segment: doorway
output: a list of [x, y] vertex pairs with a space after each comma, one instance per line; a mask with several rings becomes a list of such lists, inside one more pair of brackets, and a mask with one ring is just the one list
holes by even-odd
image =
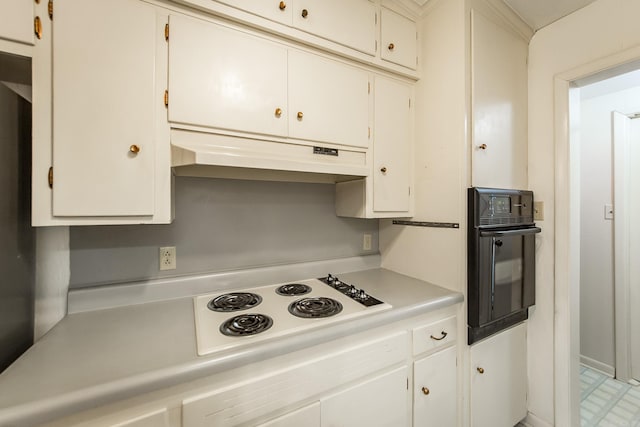
[[[632, 219], [640, 214], [640, 184], [640, 173], [634, 165], [640, 164], [640, 139], [633, 145], [633, 137], [640, 138], [640, 121], [633, 119], [634, 113], [640, 111], [640, 71], [628, 72], [630, 67], [625, 66], [573, 81], [568, 108], [571, 121], [568, 164], [571, 178], [570, 194], [579, 196], [577, 202], [571, 205], [571, 221], [576, 221], [579, 232], [571, 237], [572, 254], [580, 253], [572, 261], [576, 267], [572, 294], [579, 306], [578, 321], [571, 326], [572, 337], [579, 333], [578, 359], [581, 364], [579, 382], [571, 387], [573, 397], [579, 399], [582, 416], [582, 425], [593, 425], [617, 416], [629, 390], [627, 372], [631, 372], [632, 356], [640, 352], [631, 352], [639, 336], [640, 317], [630, 309], [633, 305], [632, 297], [640, 297], [636, 278], [640, 270], [634, 270], [636, 263], [629, 261], [640, 256], [640, 234], [636, 238], [630, 237], [636, 233]], [[621, 347], [625, 348], [629, 370], [620, 366]], [[621, 378], [625, 382], [614, 382], [613, 377]], [[606, 388], [606, 392], [596, 387], [600, 384]], [[597, 401], [602, 405], [596, 405], [590, 400]], [[634, 153], [638, 155], [637, 160], [633, 160]]]

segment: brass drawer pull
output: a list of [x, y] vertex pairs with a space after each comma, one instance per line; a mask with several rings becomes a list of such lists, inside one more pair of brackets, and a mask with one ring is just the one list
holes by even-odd
[[388, 49], [391, 51], [393, 51], [395, 47], [394, 43], [390, 43], [388, 46]]
[[276, 108], [275, 112], [275, 116], [278, 118], [280, 118], [282, 114], [282, 109], [280, 108]]
[[448, 334], [447, 332], [443, 331], [441, 333], [441, 337], [438, 338], [431, 335], [430, 338], [437, 341], [443, 340]]
[[306, 19], [307, 18], [309, 13], [307, 9], [303, 9], [301, 15], [302, 17]]
[[130, 146], [129, 151], [134, 154], [136, 154], [140, 152], [140, 147], [134, 144]]
[[478, 367], [477, 370], [480, 374], [484, 374], [485, 371], [484, 370], [482, 367]]
[[303, 118], [303, 112], [298, 112], [297, 114], [297, 118], [298, 120], [302, 120]]
[[387, 168], [386, 167], [382, 167], [380, 170], [384, 175], [387, 171]]
[[479, 145], [478, 148], [482, 150], [486, 150], [487, 149], [487, 145], [483, 143], [484, 144]]
[[281, 10], [285, 10], [286, 8], [286, 3], [284, 1], [280, 1], [279, 5], [279, 9]]
[[422, 387], [422, 389], [421, 389], [424, 395], [428, 395], [430, 394], [430, 390], [426, 387]]

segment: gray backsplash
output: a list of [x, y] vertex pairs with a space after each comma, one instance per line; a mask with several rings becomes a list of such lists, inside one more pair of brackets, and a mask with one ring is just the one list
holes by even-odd
[[[318, 184], [175, 177], [175, 221], [169, 225], [96, 226], [88, 227], [71, 227], [70, 236], [71, 262], [71, 288], [78, 288], [171, 276], [210, 272], [366, 255], [378, 252], [378, 220], [340, 218], [335, 215], [335, 186], [331, 184]], [[177, 254], [177, 270], [159, 271], [159, 250], [160, 246], [175, 246]], [[372, 234], [372, 251], [362, 251], [363, 233]]]

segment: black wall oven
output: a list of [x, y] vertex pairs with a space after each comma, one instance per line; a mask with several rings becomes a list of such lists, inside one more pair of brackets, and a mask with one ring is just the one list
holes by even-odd
[[535, 234], [542, 230], [533, 223], [533, 195], [532, 191], [477, 188], [469, 188], [468, 196], [468, 343], [471, 344], [528, 318], [528, 307], [535, 305]]

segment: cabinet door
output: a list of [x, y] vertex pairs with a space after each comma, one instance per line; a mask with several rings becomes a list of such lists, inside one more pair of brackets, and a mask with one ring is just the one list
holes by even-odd
[[134, 0], [69, 0], [56, 3], [56, 18], [53, 22], [53, 161], [54, 168], [53, 214], [57, 216], [118, 216], [151, 215], [154, 211], [155, 115], [156, 85], [156, 43], [158, 35], [155, 9], [148, 4]]
[[282, 23], [287, 25], [291, 25], [292, 15], [292, 8], [289, 4], [289, 1], [273, 0], [217, 0], [223, 3], [265, 18], [274, 21]]
[[521, 324], [510, 329], [488, 338], [471, 347], [470, 355], [471, 363], [471, 425], [478, 427], [512, 427], [527, 415], [526, 393], [527, 389], [526, 338], [526, 324]]
[[412, 133], [411, 128], [412, 123], [410, 107], [411, 93], [411, 87], [391, 79], [376, 76], [375, 82], [374, 133], [374, 143], [373, 156], [374, 160], [373, 179], [373, 210], [378, 212], [391, 211], [405, 212], [409, 210], [410, 200], [409, 192], [411, 171], [410, 158]]
[[414, 425], [424, 427], [455, 427], [457, 423], [457, 394], [456, 357], [456, 347], [451, 347], [414, 363]]
[[527, 188], [527, 63], [528, 47], [526, 42], [518, 36], [501, 27], [474, 10], [472, 14], [472, 149], [472, 185], [482, 187], [507, 188]]
[[370, 0], [292, 0], [293, 6], [293, 25], [302, 30], [372, 55], [375, 55], [376, 29], [376, 7]]
[[369, 83], [368, 74], [364, 71], [338, 62], [295, 50], [289, 50], [289, 137], [362, 147], [368, 147], [369, 129]]
[[407, 367], [400, 367], [390, 372], [380, 375], [325, 398], [321, 399], [321, 427], [359, 427], [363, 426], [378, 427], [400, 427], [409, 425], [407, 413]]
[[317, 402], [312, 404], [291, 412], [279, 417], [257, 426], [258, 427], [321, 427], [320, 416], [320, 403]]
[[388, 9], [381, 8], [381, 58], [386, 61], [407, 67], [413, 69], [417, 69], [417, 36], [416, 23], [401, 15]]
[[287, 136], [287, 51], [285, 47], [246, 33], [217, 24], [185, 17], [170, 15], [169, 65], [169, 121], [177, 123], [274, 135]]
[[34, 2], [27, 0], [2, 0], [2, 13], [0, 13], [0, 38], [24, 43], [33, 44], [34, 14]]

